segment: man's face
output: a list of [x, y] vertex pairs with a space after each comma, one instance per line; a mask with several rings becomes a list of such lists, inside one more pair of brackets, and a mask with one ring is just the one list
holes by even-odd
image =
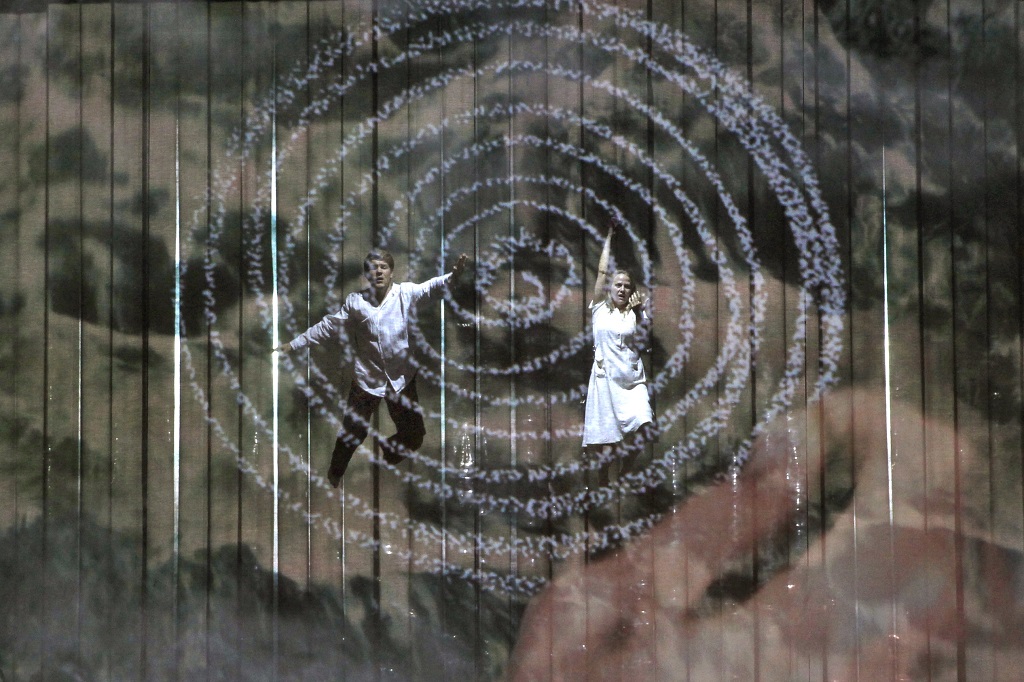
[[393, 278], [393, 271], [386, 261], [382, 260], [372, 260], [368, 262], [365, 275], [371, 287], [380, 295], [385, 294], [391, 286]]

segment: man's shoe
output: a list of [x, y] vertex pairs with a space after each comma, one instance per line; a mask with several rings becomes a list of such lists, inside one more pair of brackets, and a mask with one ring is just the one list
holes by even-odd
[[392, 465], [397, 465], [406, 459], [406, 456], [400, 455], [389, 447], [385, 446], [382, 448], [383, 452], [383, 457], [386, 462]]
[[330, 484], [333, 488], [338, 488], [340, 484], [341, 479], [343, 475], [343, 471], [339, 471], [332, 468], [328, 472], [328, 480]]

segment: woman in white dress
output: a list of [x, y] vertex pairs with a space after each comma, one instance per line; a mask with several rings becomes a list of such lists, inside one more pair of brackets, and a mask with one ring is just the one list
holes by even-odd
[[[629, 435], [642, 430], [638, 439], [630, 439], [629, 454], [624, 457], [621, 472], [627, 470], [652, 430], [653, 417], [641, 353], [647, 341], [650, 319], [644, 297], [637, 291], [632, 276], [625, 269], [608, 272], [613, 226], [609, 230], [600, 259], [591, 310], [595, 357], [589, 381], [584, 420], [583, 444], [592, 453], [625, 441]], [[608, 482], [608, 466], [600, 468], [601, 485]]]

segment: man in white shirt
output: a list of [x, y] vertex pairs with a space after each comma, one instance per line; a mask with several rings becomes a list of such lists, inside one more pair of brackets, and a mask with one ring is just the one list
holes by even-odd
[[337, 439], [328, 473], [328, 481], [337, 488], [354, 452], [366, 437], [371, 418], [383, 398], [397, 429], [396, 433], [381, 444], [385, 461], [394, 465], [406, 458], [405, 453], [419, 449], [426, 432], [415, 386], [416, 365], [409, 352], [408, 326], [410, 310], [420, 299], [437, 295], [453, 277], [459, 277], [468, 258], [465, 253], [460, 256], [451, 272], [419, 284], [409, 282], [393, 283], [394, 259], [388, 251], [381, 249], [369, 252], [364, 260], [364, 275], [370, 284], [368, 288], [349, 294], [339, 312], [328, 315], [290, 342], [281, 345], [278, 350], [285, 352], [325, 342], [342, 343], [344, 338], [354, 339], [356, 346], [354, 369], [355, 375], [349, 394], [341, 431]]

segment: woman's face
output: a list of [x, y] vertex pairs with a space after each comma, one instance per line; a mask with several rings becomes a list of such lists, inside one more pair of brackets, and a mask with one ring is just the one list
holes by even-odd
[[630, 276], [625, 273], [616, 273], [613, 278], [610, 287], [610, 294], [613, 305], [620, 310], [626, 307], [634, 291], [634, 287]]

